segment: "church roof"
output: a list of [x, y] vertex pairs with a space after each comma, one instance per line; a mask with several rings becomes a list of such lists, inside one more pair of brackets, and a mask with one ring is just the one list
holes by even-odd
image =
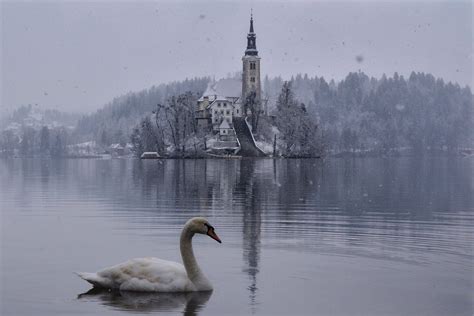
[[217, 97], [222, 98], [240, 98], [242, 89], [242, 83], [241, 79], [226, 78], [228, 79], [221, 79], [217, 81], [211, 81], [199, 101], [203, 101], [203, 97], [208, 96], [210, 101], [214, 101]]
[[219, 127], [219, 129], [230, 129], [230, 126], [226, 119], [222, 120], [222, 122]]

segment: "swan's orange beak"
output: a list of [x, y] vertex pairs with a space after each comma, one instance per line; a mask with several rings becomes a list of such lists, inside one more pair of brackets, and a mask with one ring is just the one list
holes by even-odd
[[207, 235], [213, 239], [220, 243], [222, 243], [220, 239], [214, 231], [214, 229], [213, 228], [209, 228], [207, 232]]

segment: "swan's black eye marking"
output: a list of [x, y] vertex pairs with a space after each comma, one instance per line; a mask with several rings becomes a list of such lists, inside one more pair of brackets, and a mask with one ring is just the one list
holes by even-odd
[[208, 228], [208, 232], [210, 230], [214, 230], [214, 227], [207, 223], [204, 223], [204, 225]]

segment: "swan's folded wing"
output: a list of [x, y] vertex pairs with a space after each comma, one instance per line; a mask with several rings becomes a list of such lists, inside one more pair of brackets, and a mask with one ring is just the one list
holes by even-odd
[[194, 286], [190, 281], [184, 268], [181, 264], [156, 258], [137, 258], [103, 270], [97, 273], [98, 277], [106, 281], [108, 287], [131, 291], [175, 292], [188, 291], [192, 291]]

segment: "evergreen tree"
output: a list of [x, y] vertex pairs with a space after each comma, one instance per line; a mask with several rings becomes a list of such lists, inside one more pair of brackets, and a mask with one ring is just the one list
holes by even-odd
[[64, 129], [60, 129], [56, 131], [53, 142], [51, 148], [51, 157], [56, 158], [60, 158], [64, 157], [67, 153], [66, 146], [67, 141], [66, 140], [66, 133]]
[[288, 157], [293, 156], [311, 156], [318, 155], [320, 144], [318, 144], [317, 126], [314, 120], [310, 117], [304, 104], [298, 104], [291, 87], [291, 82], [285, 82], [277, 101], [275, 114], [276, 118], [276, 126], [279, 130], [282, 150], [283, 155]]
[[43, 126], [40, 132], [40, 153], [43, 154], [49, 154], [50, 146], [50, 136], [49, 129], [47, 126]]
[[143, 143], [141, 137], [140, 129], [138, 128], [134, 128], [132, 133], [131, 135], [131, 139], [130, 139], [132, 146], [132, 151], [138, 159], [139, 158], [140, 158], [142, 154], [145, 150], [144, 149]]
[[20, 145], [20, 155], [23, 157], [28, 157], [34, 154], [35, 140], [35, 131], [33, 128], [29, 127], [24, 127], [23, 130]]
[[0, 154], [6, 157], [13, 157], [15, 152], [15, 150], [18, 146], [19, 144], [19, 140], [17, 136], [10, 130], [5, 130], [1, 133], [0, 148]]

